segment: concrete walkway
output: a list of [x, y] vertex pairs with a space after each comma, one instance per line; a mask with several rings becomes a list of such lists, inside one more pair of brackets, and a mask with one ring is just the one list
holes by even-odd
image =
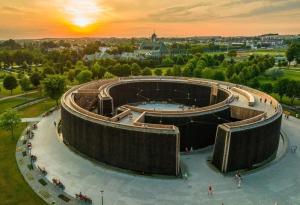
[[8, 96], [4, 97], [0, 97], [0, 101], [3, 101], [9, 99], [20, 97], [30, 94], [36, 93], [39, 91], [32, 91], [30, 92], [23, 93], [21, 94]]
[[[268, 166], [263, 169], [244, 176], [243, 177], [242, 187], [238, 188], [232, 176], [225, 176], [213, 170], [207, 162], [207, 158], [211, 156], [212, 149], [206, 149], [201, 152], [190, 155], [181, 155], [181, 161], [187, 169], [189, 175], [187, 179], [170, 178], [141, 176], [118, 170], [114, 170], [110, 167], [89, 161], [73, 152], [60, 141], [57, 135], [53, 122], [59, 120], [61, 112], [57, 111], [40, 122], [39, 121], [38, 128], [32, 141], [33, 148], [32, 153], [38, 157], [36, 164], [42, 167], [45, 167], [48, 172], [47, 178], [50, 180], [55, 177], [59, 178], [66, 186], [65, 191], [72, 196], [76, 193], [81, 192], [90, 196], [95, 204], [101, 204], [100, 190], [104, 190], [104, 204], [117, 205], [146, 205], [150, 204], [175, 205], [197, 205], [221, 205], [222, 201], [226, 205], [274, 205], [276, 201], [280, 205], [289, 205], [300, 204], [300, 176], [299, 172], [300, 166], [300, 150], [295, 153], [288, 152], [281, 160]], [[283, 120], [283, 130], [288, 136], [291, 145], [296, 145], [300, 148], [300, 120], [290, 117], [290, 120]], [[209, 184], [212, 184], [214, 192], [213, 196], [207, 196], [207, 189]]]

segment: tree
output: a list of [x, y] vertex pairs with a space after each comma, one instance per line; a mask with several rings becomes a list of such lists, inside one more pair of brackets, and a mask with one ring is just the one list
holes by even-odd
[[76, 77], [76, 78], [80, 84], [85, 83], [91, 81], [93, 75], [91, 71], [87, 70], [84, 70], [80, 72]]
[[230, 82], [238, 84], [241, 82], [240, 78], [235, 72], [230, 79]]
[[176, 58], [176, 60], [175, 60], [177, 65], [184, 65], [185, 64], [185, 60], [182, 55], [178, 55]]
[[290, 62], [294, 61], [292, 60], [297, 60], [297, 62], [300, 57], [300, 43], [293, 43], [291, 44], [290, 44], [286, 52], [286, 56], [288, 61], [288, 65], [290, 65]]
[[265, 74], [270, 77], [274, 80], [278, 79], [280, 77], [284, 74], [282, 70], [282, 69], [276, 67], [272, 67], [274, 68], [271, 68], [265, 71]]
[[75, 64], [75, 69], [86, 70], [88, 69], [88, 67], [84, 65], [83, 61], [77, 61], [76, 66]]
[[206, 62], [202, 59], [198, 60], [198, 61], [196, 65], [196, 68], [203, 69], [207, 66]]
[[121, 66], [120, 75], [117, 75], [121, 77], [126, 76], [130, 76], [131, 72], [131, 66], [127, 64], [122, 64]]
[[22, 91], [23, 89], [23, 92], [30, 90], [30, 83], [31, 85], [29, 78], [25, 76], [19, 81], [19, 85], [20, 84]]
[[102, 66], [101, 67], [97, 61], [92, 67], [93, 78], [97, 78], [98, 79], [103, 77], [106, 71]]
[[174, 76], [181, 76], [182, 74], [181, 67], [179, 65], [175, 65], [174, 64], [173, 69], [172, 71]]
[[278, 83], [275, 84], [275, 88], [274, 90], [280, 97], [280, 101], [282, 101], [282, 98], [287, 92], [289, 81], [289, 79], [282, 79], [276, 82]]
[[43, 70], [43, 76], [46, 77], [46, 75], [54, 75], [55, 73], [54, 69], [49, 65], [46, 65]]
[[38, 72], [35, 72], [31, 74], [30, 79], [31, 82], [34, 87], [36, 87], [40, 85], [41, 76], [40, 75]]
[[64, 92], [66, 87], [66, 84], [65, 77], [60, 75], [49, 75], [48, 77], [43, 80], [43, 86], [46, 94], [52, 99], [56, 101], [56, 105], [58, 106], [58, 101]]
[[136, 76], [140, 75], [141, 73], [141, 68], [137, 63], [133, 63], [131, 66], [131, 75]]
[[170, 57], [165, 57], [162, 61], [162, 66], [168, 67], [173, 66], [174, 62]]
[[157, 68], [154, 70], [154, 74], [157, 76], [161, 76], [162, 74], [162, 69], [161, 68]]
[[194, 69], [192, 64], [191, 63], [187, 63], [184, 67], [183, 72], [182, 70], [182, 75], [186, 77], [192, 77], [193, 75], [193, 71]]
[[109, 72], [106, 71], [103, 77], [105, 79], [110, 79], [116, 77], [114, 75]]
[[13, 138], [14, 134], [14, 129], [21, 123], [21, 119], [19, 115], [16, 110], [10, 109], [1, 114], [0, 119], [0, 127], [3, 129], [11, 132], [11, 135]]
[[286, 88], [286, 97], [287, 95], [290, 99], [291, 104], [293, 105], [294, 103], [295, 98], [297, 94], [298, 85], [297, 81], [294, 80], [290, 80], [287, 85]]
[[142, 75], [145, 76], [149, 76], [150, 75], [151, 77], [152, 73], [152, 72], [150, 68], [147, 67], [142, 70]]
[[13, 50], [14, 49], [20, 49], [21, 47], [22, 46], [15, 41], [11, 39], [8, 40], [3, 42], [0, 44], [1, 49], [2, 48], [11, 49]]
[[193, 72], [193, 76], [199, 78], [203, 77], [202, 76], [202, 69], [198, 68], [195, 68]]
[[72, 69], [68, 71], [68, 75], [67, 76], [69, 81], [73, 82], [75, 77], [75, 71], [76, 70]]
[[168, 68], [166, 71], [165, 76], [173, 76], [173, 73], [171, 68]]
[[131, 67], [127, 64], [122, 64], [118, 63], [114, 65], [109, 71], [111, 71], [112, 74], [120, 77], [127, 76], [129, 76], [131, 73]]
[[213, 70], [209, 68], [204, 68], [206, 69], [203, 69], [201, 74], [203, 78], [211, 79], [213, 76]]
[[226, 75], [229, 80], [234, 74], [236, 74], [236, 71], [234, 66], [233, 65], [229, 65], [226, 70]]
[[273, 91], [273, 85], [270, 83], [265, 83], [260, 86], [261, 90], [267, 93], [272, 93]]
[[224, 81], [225, 80], [225, 76], [223, 72], [221, 71], [216, 71], [213, 75], [213, 79], [221, 81]]
[[12, 96], [12, 94], [13, 89], [15, 89], [18, 85], [17, 79], [14, 76], [10, 75], [9, 75], [5, 77], [3, 81], [3, 86], [6, 90], [10, 90]]
[[229, 55], [227, 56], [231, 58], [231, 59], [237, 56], [237, 52], [233, 50], [229, 51], [227, 55]]
[[252, 79], [248, 82], [247, 83], [248, 86], [253, 88], [258, 89], [260, 86], [260, 84], [257, 78], [254, 78]]

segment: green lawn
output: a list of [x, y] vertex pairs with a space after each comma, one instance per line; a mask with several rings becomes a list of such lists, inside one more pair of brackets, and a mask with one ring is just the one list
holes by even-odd
[[293, 80], [300, 81], [300, 71], [294, 70], [284, 69], [284, 75], [279, 78], [275, 80], [272, 79], [266, 76], [262, 75], [258, 77], [259, 82], [262, 83], [270, 83], [274, 84], [279, 80], [285, 78], [289, 78], [287, 79]]
[[280, 56], [284, 56], [286, 51], [287, 50], [281, 49], [278, 49], [274, 50], [256, 50], [244, 51], [238, 52], [238, 55], [244, 55], [242, 56], [247, 55], [247, 56], [254, 55], [265, 55]]
[[0, 102], [0, 113], [4, 112], [6, 109], [11, 108], [12, 108], [19, 105], [33, 100], [41, 97], [40, 93], [38, 92], [36, 93], [32, 93], [25, 96], [19, 97], [17, 97], [1, 101]]
[[290, 70], [286, 69], [284, 70], [284, 74], [283, 78], [288, 78], [288, 79], [300, 81], [300, 69], [299, 71], [295, 70]]
[[[171, 67], [159, 67], [162, 71], [162, 75], [166, 75], [164, 74], [166, 73], [168, 68], [173, 68]], [[152, 68], [151, 71], [152, 69], [152, 75], [156, 75], [155, 74], [154, 72], [156, 68]]]
[[[0, 90], [1, 88], [0, 92], [0, 96], [10, 96], [11, 94], [11, 92], [10, 91], [5, 89], [2, 84], [2, 81], [0, 84]], [[22, 92], [22, 91], [19, 85], [17, 88], [13, 90], [12, 94], [14, 95], [21, 94]]]
[[[40, 197], [34, 193], [25, 181], [19, 171], [16, 164], [15, 157], [16, 143], [21, 133], [25, 128], [25, 125], [23, 122], [15, 131], [15, 137], [13, 138], [11, 137], [9, 132], [4, 131], [0, 131], [0, 162], [0, 197], [1, 201], [0, 204], [11, 205], [22, 205], [20, 204], [40, 205], [45, 204], [42, 199], [38, 198]], [[34, 117], [38, 116], [46, 111], [55, 105], [55, 102], [51, 100], [47, 100], [43, 102], [23, 109], [19, 112], [22, 117]]]

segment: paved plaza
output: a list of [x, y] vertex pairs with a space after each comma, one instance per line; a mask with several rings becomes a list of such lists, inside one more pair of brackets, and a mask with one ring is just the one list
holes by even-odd
[[[101, 199], [100, 190], [104, 190], [104, 204], [117, 205], [146, 205], [150, 204], [175, 205], [191, 205], [195, 204], [216, 205], [241, 205], [257, 205], [261, 204], [266, 205], [274, 205], [276, 201], [280, 205], [289, 205], [300, 204], [300, 177], [299, 173], [300, 163], [300, 152], [293, 153], [288, 150], [281, 158], [273, 162], [261, 169], [243, 175], [242, 188], [238, 188], [233, 176], [229, 174], [225, 176], [212, 168], [207, 161], [212, 153], [212, 148], [205, 149], [201, 151], [188, 155], [181, 155], [181, 161], [188, 175], [187, 179], [156, 176], [143, 176], [121, 170], [117, 170], [101, 164], [90, 161], [70, 150], [62, 141], [58, 136], [54, 125], [60, 118], [60, 111], [56, 111], [51, 115], [44, 118], [38, 123], [38, 128], [35, 132], [35, 138], [31, 141], [33, 146], [32, 153], [37, 156], [36, 166], [45, 167], [48, 172], [47, 178], [52, 182], [52, 178], [59, 178], [64, 184], [66, 188], [65, 190], [69, 195], [73, 196], [80, 191], [92, 198], [94, 204], [101, 204]], [[289, 146], [293, 145], [300, 146], [300, 120], [290, 117], [288, 120], [284, 119], [282, 129], [289, 140]], [[207, 190], [210, 183], [213, 188], [213, 196], [208, 196]], [[280, 145], [279, 153], [283, 154], [284, 146]]]

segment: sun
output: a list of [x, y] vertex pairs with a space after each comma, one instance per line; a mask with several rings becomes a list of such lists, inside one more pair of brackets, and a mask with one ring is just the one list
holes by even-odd
[[83, 17], [77, 17], [73, 19], [72, 22], [75, 26], [82, 27], [86, 27], [90, 25], [91, 23], [92, 25], [92, 21], [90, 19]]
[[67, 0], [67, 1], [64, 8], [64, 12], [70, 24], [76, 27], [84, 29], [84, 28], [89, 27], [94, 24], [98, 21], [102, 12], [102, 8], [101, 7], [97, 2], [96, 0]]

